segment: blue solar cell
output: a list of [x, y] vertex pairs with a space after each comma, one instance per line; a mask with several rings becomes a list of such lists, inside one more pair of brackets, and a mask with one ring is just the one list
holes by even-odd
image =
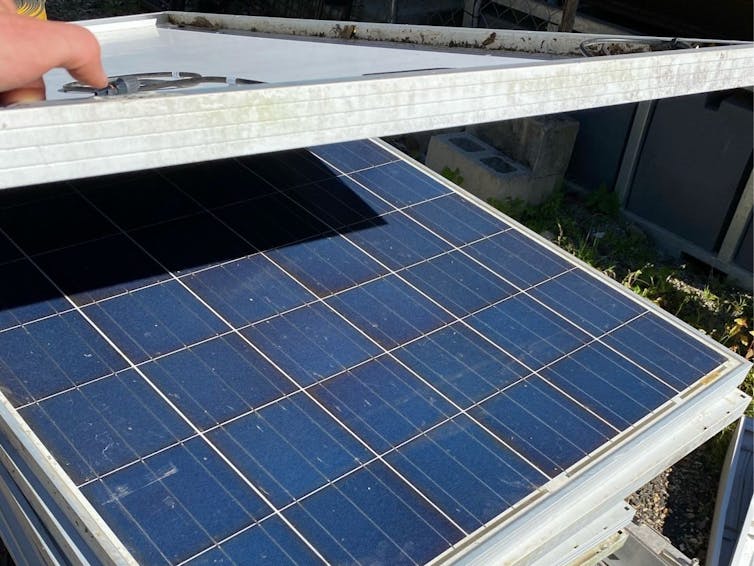
[[404, 210], [404, 212], [434, 232], [457, 246], [462, 246], [486, 237], [493, 235], [510, 228], [506, 223], [482, 210], [476, 205], [455, 194], [448, 195], [412, 206]]
[[461, 407], [466, 408], [528, 375], [529, 371], [512, 357], [504, 354], [495, 346], [482, 339], [472, 330], [461, 324], [455, 324], [396, 350], [392, 353], [405, 364], [421, 375]]
[[176, 220], [133, 231], [131, 234], [137, 242], [163, 266], [175, 273], [183, 273], [239, 258], [253, 252], [251, 246], [209, 214], [199, 214], [194, 216]]
[[426, 563], [461, 538], [464, 534], [380, 463], [376, 462], [291, 507], [284, 513], [299, 531], [318, 548], [329, 563], [391, 564], [392, 565]]
[[170, 278], [169, 274], [125, 236], [117, 235], [96, 240], [37, 256], [35, 260], [42, 270], [78, 305], [84, 305], [146, 286]]
[[7, 262], [13, 261], [22, 257], [22, 253], [18, 249], [10, 240], [0, 233], [0, 264], [3, 264]]
[[181, 280], [221, 315], [225, 319], [236, 327], [241, 327], [285, 311], [310, 301], [314, 298], [305, 288], [287, 275], [262, 255], [256, 255], [227, 263], [186, 276]]
[[513, 229], [502, 234], [497, 235], [472, 245], [465, 249], [469, 254], [494, 270], [500, 275], [518, 287], [525, 289], [565, 272], [573, 267], [560, 257], [533, 242]]
[[396, 277], [392, 275], [368, 283], [330, 298], [327, 302], [383, 347], [389, 349], [440, 327], [452, 319], [451, 315], [436, 305]]
[[273, 566], [288, 564], [296, 565], [321, 563], [321, 561], [307, 545], [280, 519], [275, 516], [270, 518], [223, 543], [218, 547], [190, 561], [191, 566], [215, 565], [258, 564], [267, 564]]
[[226, 325], [176, 281], [171, 281], [150, 287], [85, 307], [84, 311], [134, 363], [139, 363], [153, 357], [171, 352], [214, 336], [227, 329]]
[[274, 250], [267, 255], [319, 297], [323, 297], [354, 286], [387, 273], [387, 269], [376, 262], [342, 236], [329, 236]]
[[107, 186], [141, 178], [148, 178], [153, 176], [154, 170], [140, 170], [123, 173], [89, 177], [83, 177], [73, 180], [66, 181], [62, 184], [68, 189], [64, 192], [73, 193], [89, 190], [98, 187]]
[[64, 192], [60, 195], [49, 198], [40, 203], [33, 201], [9, 208], [0, 208], [0, 228], [28, 254], [32, 255], [102, 237], [116, 232], [117, 228], [100, 213], [77, 195]]
[[0, 333], [0, 372], [3, 382], [3, 393], [16, 406], [36, 400], [71, 387], [115, 372], [125, 368], [127, 364], [79, 314], [70, 312]]
[[214, 426], [284, 396], [295, 389], [295, 385], [237, 335], [229, 335], [208, 341], [179, 352], [142, 365], [141, 369], [172, 402], [198, 427], [204, 429]]
[[399, 269], [429, 258], [449, 250], [451, 246], [447, 244], [411, 220], [401, 213], [392, 213], [383, 216], [376, 220], [363, 223], [354, 231], [348, 234], [349, 238], [377, 259], [392, 269]]
[[471, 410], [471, 415], [494, 431], [500, 438], [550, 477], [554, 477], [603, 444], [618, 432], [554, 389], [545, 384], [540, 378], [534, 377], [515, 385]]
[[305, 395], [300, 394], [285, 399], [252, 414], [235, 421], [209, 433], [209, 437], [244, 474], [267, 495], [276, 507], [282, 507], [351, 471], [370, 458], [369, 451]]
[[110, 183], [83, 189], [83, 196], [122, 228], [128, 230], [194, 214], [200, 211], [200, 205], [162, 177], [154, 173], [148, 173], [135, 178], [113, 179]]
[[377, 452], [383, 452], [418, 434], [423, 430], [449, 417], [456, 411], [451, 405], [429, 387], [403, 367], [390, 358], [379, 358], [316, 386], [311, 390], [313, 395], [332, 411], [336, 416]]
[[560, 361], [541, 370], [541, 375], [619, 429], [625, 428], [636, 422], [678, 393], [643, 370], [601, 344], [594, 344], [577, 351]]
[[674, 388], [681, 390], [685, 389], [708, 373], [720, 366], [726, 359], [722, 354], [705, 347], [681, 331], [676, 329], [656, 315], [648, 314], [614, 331], [603, 339], [605, 343], [616, 348], [646, 370]]
[[267, 515], [270, 511], [259, 496], [201, 439], [193, 439], [84, 486], [82, 490], [97, 511], [115, 528], [138, 562], [142, 564], [178, 563]]
[[320, 236], [330, 231], [326, 225], [282, 194], [274, 194], [220, 209], [216, 213], [219, 218], [256, 249], [263, 251]]
[[271, 186], [279, 190], [285, 190], [293, 187], [315, 182], [335, 176], [339, 173], [306, 150], [295, 150], [291, 151], [239, 158], [239, 161]]
[[416, 265], [402, 272], [401, 276], [459, 317], [463, 317], [482, 308], [508, 297], [515, 292], [515, 288], [463, 253], [456, 251]]
[[387, 456], [387, 461], [396, 467], [399, 473], [415, 485], [467, 532], [473, 532], [517, 502], [547, 481], [546, 477], [483, 430], [468, 417], [460, 416], [416, 439]]
[[28, 190], [24, 187], [11, 188], [5, 189], [0, 193], [0, 209], [9, 209], [23, 205], [28, 205], [35, 204], [43, 206], [45, 201], [73, 193], [74, 189], [68, 181], [35, 186], [33, 191]]
[[536, 369], [550, 363], [590, 340], [589, 336], [527, 296], [519, 295], [469, 317], [468, 323], [478, 331], [488, 337], [507, 352], [532, 369]]
[[229, 159], [220, 161], [206, 162], [196, 165], [174, 167], [160, 170], [161, 174], [179, 187], [187, 195], [210, 209], [260, 197], [277, 192], [276, 188], [270, 185], [234, 159]]
[[645, 311], [640, 305], [580, 270], [576, 270], [562, 275], [531, 289], [530, 294], [560, 313], [579, 327], [594, 335], [600, 335], [609, 331]]
[[378, 353], [380, 349], [363, 336], [348, 323], [321, 303], [305, 307], [263, 322], [243, 331], [245, 335], [280, 367], [300, 384], [306, 386], [362, 362]]
[[357, 141], [319, 146], [309, 149], [313, 154], [320, 157], [343, 173], [347, 173], [388, 163], [397, 160], [395, 156], [367, 140]]
[[288, 197], [334, 229], [341, 229], [374, 218], [382, 214], [393, 210], [391, 206], [348, 177], [341, 176], [290, 190], [285, 193]]
[[149, 386], [134, 370], [126, 371], [52, 397], [21, 410], [22, 416], [35, 430], [38, 437], [51, 448], [53, 454], [76, 484], [88, 481], [190, 436], [192, 430]]
[[30, 262], [26, 260], [20, 260], [0, 265], [0, 281], [4, 281], [0, 295], [0, 331], [9, 328], [68, 310], [73, 307], [46, 277]]
[[407, 163], [403, 162], [398, 162], [368, 169], [352, 175], [354, 179], [394, 206], [400, 208], [414, 204], [446, 194], [450, 194], [451, 190]]

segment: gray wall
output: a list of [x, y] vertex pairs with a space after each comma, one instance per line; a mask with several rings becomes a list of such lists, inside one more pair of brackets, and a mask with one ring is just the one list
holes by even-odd
[[616, 106], [606, 107], [571, 113], [571, 116], [579, 121], [580, 125], [570, 164], [565, 176], [584, 189], [595, 190], [603, 185], [610, 189], [614, 187], [625, 145], [630, 129], [636, 107], [635, 103]]
[[750, 161], [753, 146], [751, 94], [744, 91], [731, 91], [724, 93], [714, 93], [659, 100], [649, 126], [629, 197], [627, 209], [650, 221], [675, 233], [711, 252], [718, 249], [751, 168]]

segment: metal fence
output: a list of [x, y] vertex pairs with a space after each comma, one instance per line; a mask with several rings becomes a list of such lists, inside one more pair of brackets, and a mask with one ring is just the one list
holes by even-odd
[[214, 13], [224, 13], [250, 15], [313, 19], [352, 20], [353, 6], [359, 4], [358, 0], [140, 0], [141, 4], [155, 10], [162, 10], [167, 9], [181, 11], [190, 11]]
[[510, 29], [522, 29], [534, 31], [556, 31], [560, 24], [563, 11], [562, 2], [554, 0], [472, 0], [465, 3], [465, 25], [471, 27]]
[[463, 26], [463, 8], [464, 0], [354, 0], [353, 20], [379, 22], [447, 26]]
[[206, 12], [219, 12], [312, 19], [327, 19], [448, 26], [460, 26], [505, 29], [522, 29], [538, 31], [572, 30], [578, 0], [223, 0], [141, 0], [151, 4], [163, 4], [160, 7], [181, 10], [185, 9]]
[[478, 27], [506, 29], [523, 29], [539, 31], [572, 30], [577, 8], [578, 0], [352, 0], [351, 16], [353, 20], [432, 25]]
[[351, 14], [353, 20], [398, 23], [409, 23], [429, 25], [477, 27], [506, 29], [523, 29], [539, 31], [556, 30], [560, 27], [568, 27], [567, 15], [574, 14], [578, 0], [353, 0]]

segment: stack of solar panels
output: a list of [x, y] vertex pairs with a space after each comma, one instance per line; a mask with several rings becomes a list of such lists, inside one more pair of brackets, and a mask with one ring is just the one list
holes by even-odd
[[361, 141], [285, 153], [0, 193], [0, 369], [2, 444], [0, 531], [18, 562], [185, 564], [328, 563], [535, 562], [595, 522], [635, 488], [737, 417], [748, 399], [736, 390], [748, 364], [379, 142]]

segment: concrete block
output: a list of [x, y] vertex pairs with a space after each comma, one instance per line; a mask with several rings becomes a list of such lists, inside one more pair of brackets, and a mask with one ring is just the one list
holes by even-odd
[[530, 168], [535, 177], [544, 177], [554, 175], [563, 176], [568, 166], [579, 127], [579, 122], [563, 115], [545, 115], [472, 126], [467, 131]]
[[532, 202], [539, 203], [561, 186], [563, 182], [563, 175], [549, 175], [547, 176], [530, 178], [529, 183], [529, 191], [534, 195], [539, 195], [537, 201], [529, 201]]
[[426, 157], [430, 140], [435, 135], [439, 135], [449, 133], [463, 133], [466, 129], [462, 127], [452, 128], [422, 132], [416, 132], [400, 136], [407, 153], [416, 159], [424, 161]]
[[481, 140], [467, 133], [453, 133], [433, 136], [430, 141], [426, 161], [427, 166], [441, 174], [445, 168], [458, 171], [463, 178], [462, 187], [484, 200], [491, 198], [502, 200], [506, 198], [517, 198], [533, 204], [541, 202], [549, 193], [545, 191], [547, 184], [543, 182], [536, 186], [531, 186], [532, 172], [521, 164], [514, 161]]

